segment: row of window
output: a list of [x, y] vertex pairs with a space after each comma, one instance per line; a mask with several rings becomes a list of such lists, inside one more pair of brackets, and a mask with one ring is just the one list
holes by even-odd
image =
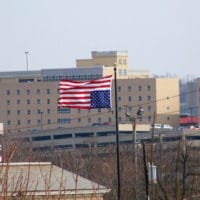
[[[140, 84], [137, 89], [137, 91], [144, 91], [145, 89], [143, 89], [144, 85], [143, 88]], [[148, 85], [144, 87], [146, 87], [146, 92], [147, 91], [151, 91], [151, 87], [152, 86]], [[128, 92], [129, 92], [133, 91], [133, 87], [129, 85], [128, 88]], [[122, 90], [122, 86], [118, 86], [118, 92], [121, 92]]]
[[[42, 91], [40, 89], [36, 89], [35, 94], [39, 95], [42, 94], [44, 95], [44, 92], [40, 92]], [[127, 88], [129, 93], [130, 92], [133, 91], [133, 87], [129, 85]], [[126, 70], [124, 69], [125, 70], [120, 70], [120, 75], [126, 75]], [[18, 89], [17, 91], [16, 89], [16, 95], [21, 95], [22, 93], [22, 91]], [[31, 90], [29, 89], [26, 90], [26, 95], [30, 95], [31, 94]], [[51, 94], [51, 89], [49, 88], [47, 89], [46, 90], [46, 94]], [[11, 91], [10, 90], [6, 90], [6, 95], [11, 95]], [[142, 91], [142, 87], [140, 84], [138, 87], [138, 91]], [[151, 87], [149, 84], [147, 87], [147, 91], [151, 91]], [[120, 86], [118, 86], [118, 91], [119, 93], [122, 89], [122, 87]], [[57, 93], [59, 93], [59, 90], [57, 90]]]
[[[93, 132], [90, 132], [86, 133], [75, 133], [74, 136], [76, 138], [93, 137], [94, 137], [94, 133]], [[39, 141], [50, 140], [52, 139], [50, 135], [46, 136], [36, 136], [32, 137], [32, 141]], [[96, 136], [100, 137], [105, 136], [111, 136], [115, 135], [115, 131], [107, 131], [105, 132], [98, 132], [97, 131]], [[62, 139], [73, 138], [73, 135], [71, 134], [62, 134], [60, 135], [53, 135], [53, 139]]]
[[100, 74], [89, 74], [91, 75], [85, 74], [86, 75], [80, 74], [82, 75], [69, 75], [61, 76], [63, 75], [57, 76], [45, 76], [43, 77], [43, 81], [58, 81], [62, 79], [78, 80], [85, 80], [96, 79], [102, 77], [102, 75]]
[[[43, 91], [42, 94], [40, 89], [37, 89], [36, 92], [37, 95], [41, 95], [40, 94], [44, 95]], [[16, 89], [16, 95], [21, 95], [22, 93], [22, 91], [18, 89], [17, 91]], [[31, 94], [31, 90], [29, 89], [26, 90], [26, 95], [30, 95]], [[49, 89], [46, 89], [46, 94], [51, 94], [51, 89], [47, 88]], [[6, 90], [6, 95], [11, 95], [11, 91], [10, 90]], [[59, 92], [59, 90], [56, 91]], [[23, 91], [24, 93], [24, 90]]]
[[[128, 101], [130, 101], [128, 102], [133, 101], [133, 97], [132, 96], [128, 96]], [[142, 96], [138, 96], [137, 99], [138, 101], [142, 101], [143, 99], [143, 97]], [[151, 101], [152, 100], [151, 96], [147, 96], [147, 101]], [[118, 101], [122, 101], [122, 97], [120, 95], [118, 98]]]
[[119, 66], [120, 65], [124, 64], [122, 65], [127, 65], [127, 59], [125, 58], [121, 59], [123, 58], [119, 58], [118, 61]]
[[[46, 101], [47, 104], [50, 104], [51, 103], [51, 99], [49, 97]], [[17, 105], [21, 104], [21, 100], [19, 99], [17, 99], [16, 102]], [[26, 102], [27, 105], [31, 104], [31, 100], [29, 99], [27, 99]], [[41, 100], [39, 99], [37, 99], [36, 102], [36, 104], [41, 104]], [[7, 100], [7, 105], [11, 105], [11, 100]]]
[[[21, 115], [21, 110], [19, 110], [15, 111], [7, 110], [7, 114], [8, 116], [11, 115], [11, 112], [16, 112], [17, 115]], [[42, 114], [44, 113], [39, 109], [38, 110], [37, 108], [36, 113], [41, 115]], [[26, 113], [28, 114], [26, 115], [31, 115], [32, 113], [30, 109], [28, 109]], [[47, 109], [47, 114], [51, 114], [51, 109]], [[34, 111], [35, 113], [35, 110]]]
[[[59, 118], [57, 121], [58, 124], [71, 124], [72, 120], [69, 118]], [[103, 123], [102, 118], [100, 117], [96, 119], [96, 123], [99, 124]], [[124, 118], [120, 117], [118, 117], [118, 122], [123, 123], [124, 123]], [[78, 124], [82, 123], [82, 118], [77, 118], [77, 123], [80, 123]], [[148, 116], [147, 119], [148, 122], [151, 122], [152, 118], [152, 116]], [[88, 118], [88, 124], [91, 124], [92, 123], [92, 119], [90, 118]], [[112, 123], [112, 118], [110, 118], [112, 117], [108, 118], [108, 123]], [[141, 117], [139, 120], [140, 122], [144, 121]], [[146, 117], [145, 118], [146, 120]], [[74, 122], [74, 119], [73, 120]]]
[[[61, 125], [64, 124], [71, 124], [72, 120], [69, 118], [59, 118], [58, 120], [57, 118], [57, 123]], [[97, 120], [97, 124], [99, 124], [103, 123], [102, 120], [103, 119], [99, 117]], [[124, 119], [121, 117], [118, 118], [119, 123], [124, 123]], [[152, 118], [152, 116], [148, 116], [147, 119], [148, 122], [151, 122]], [[77, 123], [82, 123], [82, 118], [77, 118]], [[31, 125], [32, 124], [30, 119], [27, 120], [27, 125]], [[90, 118], [88, 118], [88, 124], [91, 124], [92, 123], [92, 119]], [[7, 125], [11, 126], [11, 120], [7, 120]], [[37, 124], [40, 125], [41, 123], [41, 119], [37, 119]], [[112, 117], [108, 118], [108, 123], [112, 123], [112, 118], [110, 118]], [[17, 120], [17, 125], [21, 125], [21, 120]], [[50, 119], [48, 119], [47, 122], [47, 124], [51, 124], [52, 123]], [[138, 120], [141, 122], [144, 120], [142, 118]], [[29, 116], [31, 113], [29, 109], [28, 112], [27, 110]], [[20, 111], [16, 111], [19, 112], [20, 114]], [[9, 110], [8, 112], [10, 112]]]
[[[27, 125], [32, 125], [32, 122], [29, 118], [27, 121]], [[38, 126], [41, 125], [41, 119], [37, 119], [37, 124]], [[22, 123], [21, 120], [17, 120], [17, 124], [19, 127]], [[47, 122], [48, 125], [52, 124], [51, 119], [48, 119]], [[10, 126], [12, 122], [10, 121], [12, 120], [7, 120], [7, 125]]]
[[127, 69], [119, 69], [118, 74], [119, 72], [119, 76], [127, 76]]

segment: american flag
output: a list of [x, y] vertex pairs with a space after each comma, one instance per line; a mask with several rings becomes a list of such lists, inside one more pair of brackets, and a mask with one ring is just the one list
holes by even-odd
[[58, 104], [58, 108], [59, 107], [78, 108], [83, 109], [108, 108], [111, 108], [111, 90], [112, 76], [108, 76], [97, 79], [88, 81], [80, 82], [68, 80], [60, 80], [59, 86], [60, 96]]

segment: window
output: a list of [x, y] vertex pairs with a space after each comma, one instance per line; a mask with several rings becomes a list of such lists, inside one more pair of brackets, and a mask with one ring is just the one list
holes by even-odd
[[17, 115], [20, 115], [21, 111], [19, 110], [17, 110]]
[[7, 125], [11, 125], [11, 121], [9, 119], [7, 122]]
[[55, 139], [59, 139], [72, 138], [72, 134], [63, 134], [61, 135], [54, 135], [53, 138]]
[[56, 149], [69, 149], [73, 148], [73, 145], [58, 145], [53, 147]]
[[148, 111], [151, 111], [151, 106], [148, 106]]
[[79, 148], [77, 149], [82, 148], [89, 148], [89, 145], [87, 144], [77, 144], [76, 143], [75, 148]]
[[18, 98], [17, 100], [17, 104], [20, 104], [20, 100]]
[[30, 104], [30, 100], [28, 98], [27, 103], [28, 104]]
[[124, 76], [127, 76], [127, 69], [122, 70], [124, 71]]
[[128, 98], [128, 101], [132, 101], [132, 97], [130, 95]]
[[170, 120], [170, 117], [168, 115], [167, 120]]
[[40, 104], [40, 99], [37, 99], [37, 104]]
[[103, 132], [97, 132], [96, 135], [100, 137], [103, 136], [110, 136], [115, 135], [115, 131], [107, 131]]
[[51, 124], [51, 120], [49, 118], [48, 120], [48, 124]]
[[70, 124], [71, 123], [71, 119], [69, 118], [60, 118], [62, 119], [58, 118], [57, 122], [60, 124]]
[[147, 87], [147, 91], [150, 91], [151, 90], [151, 86], [149, 84]]
[[77, 119], [78, 123], [81, 123], [81, 118], [79, 118]]
[[142, 91], [142, 86], [140, 86], [142, 85], [138, 86], [138, 91]]
[[151, 96], [148, 96], [148, 101], [151, 101]]
[[102, 121], [103, 120], [99, 117], [98, 119], [98, 123], [101, 123]]
[[51, 114], [51, 110], [49, 109], [47, 109], [47, 113], [50, 114]]
[[21, 121], [19, 119], [17, 122], [17, 125], [21, 125]]
[[88, 118], [88, 122], [90, 125], [91, 121], [91, 118]]
[[132, 87], [130, 86], [128, 86], [128, 92], [131, 92]]
[[37, 114], [41, 114], [41, 112], [39, 108], [37, 111]]
[[122, 73], [122, 69], [119, 69], [119, 76], [120, 76], [124, 75]]
[[50, 104], [50, 99], [47, 99], [47, 104]]
[[30, 95], [30, 90], [29, 89], [26, 91], [27, 95]]
[[10, 115], [11, 113], [11, 111], [9, 110], [7, 110], [7, 115]]
[[6, 93], [8, 95], [10, 95], [10, 90], [7, 90]]
[[118, 100], [119, 101], [121, 101], [121, 97], [119, 95]]
[[127, 63], [127, 59], [123, 59], [123, 64], [126, 65]]
[[70, 113], [71, 111], [71, 109], [69, 108], [58, 108], [57, 112], [60, 114], [66, 113]]
[[118, 86], [118, 92], [122, 91], [121, 90], [121, 86]]
[[31, 120], [29, 120], [31, 119], [27, 120], [27, 124], [30, 125], [31, 124]]
[[36, 93], [39, 94], [40, 94], [40, 89], [37, 89]]
[[16, 93], [18, 95], [20, 95], [20, 90], [17, 90]]
[[148, 122], [151, 122], [151, 116], [148, 116]]
[[32, 137], [32, 141], [38, 141], [51, 140], [51, 136], [39, 136], [35, 137]]
[[30, 115], [31, 113], [31, 111], [29, 110], [27, 110], [27, 115]]
[[7, 100], [7, 105], [10, 105], [10, 100]]
[[50, 89], [47, 89], [47, 94], [50, 94]]
[[138, 101], [142, 101], [142, 96], [139, 96], [138, 99]]
[[87, 133], [75, 133], [75, 137], [77, 138], [86, 137], [93, 137], [94, 135], [94, 133], [93, 132], [89, 132]]

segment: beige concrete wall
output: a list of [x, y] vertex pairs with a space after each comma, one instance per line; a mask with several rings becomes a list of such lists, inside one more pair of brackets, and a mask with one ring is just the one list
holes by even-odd
[[[40, 129], [41, 125], [38, 121], [42, 119], [42, 129], [55, 128], [62, 126], [67, 127], [76, 127], [90, 125], [94, 123], [115, 122], [115, 117], [114, 112], [110, 112], [115, 109], [114, 81], [112, 85], [112, 104], [113, 106], [111, 110], [107, 109], [95, 110], [96, 109], [88, 110], [71, 109], [70, 113], [63, 113], [61, 114], [57, 112], [57, 100], [59, 96], [58, 89], [58, 82], [42, 82], [18, 83], [16, 79], [2, 79], [0, 82], [0, 96], [1, 94], [0, 105], [1, 112], [0, 119], [0, 123], [4, 123], [5, 130], [10, 129], [14, 131], [21, 129], [25, 130]], [[178, 80], [174, 79], [161, 79], [147, 78], [145, 79], [140, 78], [136, 79], [119, 79], [117, 83], [118, 87], [118, 108], [119, 122], [123, 123], [127, 122], [126, 114], [126, 105], [129, 113], [133, 116], [135, 116], [138, 108], [142, 106], [144, 110], [144, 114], [142, 120], [138, 120], [138, 124], [152, 124], [154, 113], [156, 110], [157, 120], [158, 123], [166, 123], [172, 125], [178, 125], [179, 111], [179, 100], [178, 96], [179, 92], [178, 88]], [[71, 123], [62, 125], [57, 123], [59, 118], [62, 119], [70, 119]], [[46, 94], [48, 89], [50, 89], [50, 94]], [[38, 89], [40, 90], [40, 94], [36, 94]], [[10, 94], [8, 96], [6, 91], [9, 90]], [[17, 94], [17, 90], [20, 90], [20, 95]], [[28, 89], [31, 94], [26, 94]], [[30, 104], [27, 104], [27, 100], [30, 100]], [[38, 110], [41, 110], [42, 114], [38, 113]], [[8, 121], [12, 121], [10, 125], [8, 125]], [[50, 103], [48, 105], [48, 99], [50, 99]], [[28, 120], [30, 120], [31, 124], [28, 124]], [[18, 124], [18, 120], [20, 120], [20, 124]], [[167, 97], [171, 97], [168, 100]], [[38, 100], [41, 102], [38, 104]], [[107, 71], [112, 70], [111, 68]]]
[[179, 100], [179, 80], [175, 78], [157, 78], [156, 81], [156, 106], [156, 114], [157, 112], [156, 119], [156, 123], [158, 123], [169, 124], [173, 126], [177, 126], [179, 121], [179, 111], [180, 107]]

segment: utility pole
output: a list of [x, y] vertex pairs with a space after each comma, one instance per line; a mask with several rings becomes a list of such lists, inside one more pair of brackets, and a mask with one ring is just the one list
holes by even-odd
[[119, 148], [119, 137], [118, 120], [118, 106], [117, 101], [118, 103], [117, 88], [117, 72], [116, 63], [114, 63], [114, 78], [115, 82], [114, 80], [115, 88], [115, 118], [116, 122], [115, 120], [116, 130], [116, 158], [117, 162], [116, 166], [117, 174], [117, 200], [120, 200], [121, 198], [121, 189], [120, 172], [120, 165]]
[[145, 200], [149, 200], [149, 185], [148, 176], [148, 172], [146, 160], [146, 152], [145, 145], [144, 141], [142, 145], [143, 149], [143, 162], [144, 166], [145, 180]]
[[137, 117], [131, 116], [130, 115], [130, 114], [126, 112], [126, 114], [125, 112], [126, 117], [130, 119], [132, 123], [133, 139], [133, 145], [134, 167], [134, 196], [135, 198], [133, 199], [137, 199], [137, 172], [138, 171], [137, 168], [137, 156], [138, 158], [137, 153], [137, 140], [136, 123], [136, 119], [138, 118], [142, 118], [142, 116], [144, 111], [141, 106], [140, 108], [139, 106], [139, 110], [138, 108], [136, 115], [137, 113]]

